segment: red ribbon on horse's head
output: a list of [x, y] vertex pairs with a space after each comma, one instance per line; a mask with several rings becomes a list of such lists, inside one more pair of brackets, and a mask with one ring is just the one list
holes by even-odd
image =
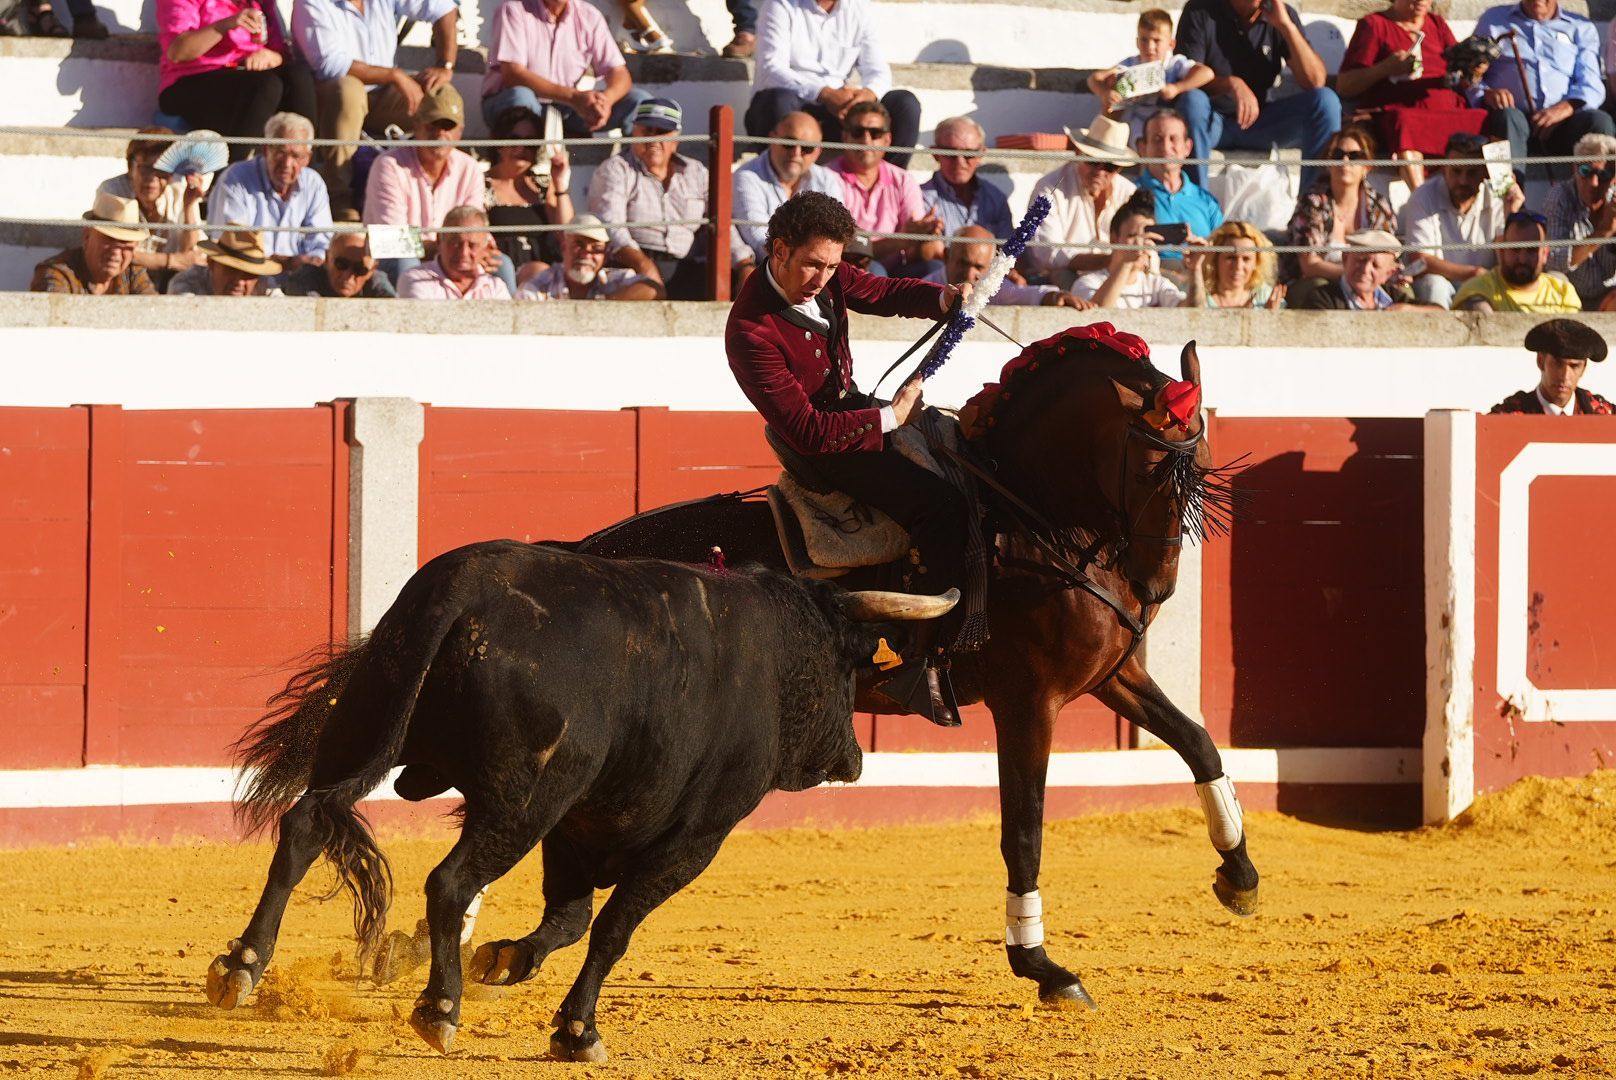
[[1188, 432], [1190, 420], [1198, 413], [1201, 400], [1201, 387], [1195, 383], [1188, 381], [1169, 381], [1156, 395], [1153, 409], [1145, 413], [1143, 418], [1160, 431], [1170, 426], [1174, 426]]

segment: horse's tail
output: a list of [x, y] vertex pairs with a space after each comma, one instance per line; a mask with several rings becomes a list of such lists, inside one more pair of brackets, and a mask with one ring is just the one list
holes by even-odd
[[370, 637], [348, 647], [332, 646], [321, 650], [268, 701], [268, 713], [236, 743], [236, 753], [246, 777], [234, 811], [249, 833], [275, 824], [295, 804], [305, 812], [298, 826], [309, 829], [355, 903], [354, 928], [363, 958], [380, 942], [392, 893], [391, 869], [355, 804], [385, 779], [402, 753], [416, 701], [445, 635], [464, 609], [437, 586], [459, 575], [430, 573], [425, 568], [409, 581]]

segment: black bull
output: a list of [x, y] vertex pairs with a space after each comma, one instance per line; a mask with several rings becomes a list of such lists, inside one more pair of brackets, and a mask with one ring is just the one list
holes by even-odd
[[478, 973], [488, 982], [515, 982], [530, 975], [549, 952], [580, 940], [590, 926], [595, 888], [616, 886], [595, 920], [582, 970], [558, 1011], [551, 1050], [564, 1059], [598, 1061], [606, 1056], [593, 1020], [602, 983], [642, 919], [705, 869], [730, 831], [773, 789], [798, 790], [859, 777], [863, 759], [851, 725], [855, 675], [867, 668], [880, 638], [904, 632], [890, 620], [932, 617], [946, 611], [953, 599], [849, 592], [764, 569], [717, 573], [651, 560], [609, 561], [541, 546], [499, 540], [448, 552], [414, 574], [366, 643], [336, 653], [295, 677], [240, 747], [243, 764], [255, 768], [237, 812], [253, 828], [279, 821], [279, 838], [262, 898], [246, 930], [208, 970], [208, 996], [218, 1006], [232, 1008], [250, 994], [271, 958], [289, 894], [323, 852], [355, 899], [355, 929], [365, 955], [379, 942], [391, 896], [390, 868], [353, 805], [399, 765], [427, 763], [466, 800], [460, 839], [426, 881], [432, 969], [410, 1021], [426, 1042], [447, 1053], [458, 1025], [462, 982], [459, 929], [471, 898], [542, 842], [544, 915], [532, 935], [484, 947]]

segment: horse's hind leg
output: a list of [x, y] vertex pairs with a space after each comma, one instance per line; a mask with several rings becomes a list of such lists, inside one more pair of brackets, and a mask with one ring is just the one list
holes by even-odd
[[1006, 951], [1013, 973], [1038, 983], [1040, 1000], [1050, 1005], [1094, 1008], [1094, 1003], [1077, 976], [1049, 958], [1043, 946], [1042, 900], [1038, 892], [1047, 768], [1059, 701], [1009, 703], [988, 699], [997, 730], [1001, 812], [1001, 851], [1008, 872]]
[[230, 942], [227, 953], [216, 957], [208, 969], [206, 989], [208, 1000], [220, 1008], [231, 1009], [242, 1003], [258, 983], [274, 951], [283, 915], [292, 892], [322, 851], [323, 840], [315, 821], [316, 809], [308, 796], [303, 796], [280, 819], [279, 837], [264, 890], [250, 922], [240, 937]]
[[1255, 914], [1259, 905], [1258, 874], [1247, 853], [1241, 811], [1231, 780], [1224, 774], [1220, 754], [1207, 732], [1176, 707], [1153, 681], [1138, 658], [1134, 657], [1108, 682], [1092, 692], [1095, 697], [1128, 720], [1161, 739], [1190, 766], [1213, 845], [1223, 859], [1214, 878], [1214, 894], [1227, 909], [1243, 918]]
[[533, 932], [518, 940], [495, 940], [480, 945], [471, 960], [470, 975], [476, 981], [491, 985], [508, 985], [524, 981], [536, 974], [545, 958], [553, 952], [577, 942], [587, 932], [592, 912], [593, 883], [587, 871], [564, 842], [552, 835], [542, 845], [544, 910], [540, 924]]

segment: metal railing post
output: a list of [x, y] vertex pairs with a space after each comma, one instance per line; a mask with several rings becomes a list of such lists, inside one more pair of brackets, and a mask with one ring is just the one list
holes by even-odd
[[709, 294], [714, 301], [730, 301], [730, 230], [732, 219], [733, 110], [728, 105], [714, 105], [710, 111], [709, 126], [711, 151], [709, 165], [708, 217], [712, 223], [711, 242], [709, 246], [708, 277]]

